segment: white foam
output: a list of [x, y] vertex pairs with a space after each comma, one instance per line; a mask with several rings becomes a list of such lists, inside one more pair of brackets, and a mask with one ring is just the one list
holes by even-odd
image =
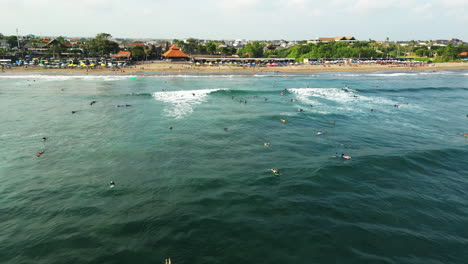
[[203, 90], [194, 90], [174, 91], [154, 92], [153, 97], [157, 100], [170, 104], [170, 106], [164, 110], [167, 116], [172, 117], [177, 119], [182, 118], [194, 112], [194, 106], [202, 103], [206, 101], [206, 96], [211, 93], [220, 90], [226, 90], [224, 89], [205, 89]]
[[393, 77], [410, 76], [416, 76], [419, 74], [417, 73], [374, 73], [372, 74], [368, 74], [365, 76], [376, 77]]
[[[350, 112], [366, 112], [373, 108], [379, 108], [385, 105], [387, 106], [397, 104], [393, 101], [385, 98], [377, 97], [370, 97], [358, 95], [357, 91], [349, 88], [345, 90], [341, 88], [292, 88], [287, 90], [295, 94], [298, 101], [304, 103], [314, 105], [314, 110], [319, 110], [326, 112], [332, 112], [336, 111], [343, 112], [343, 111]], [[333, 101], [331, 105], [326, 101]]]
[[175, 75], [174, 74], [170, 75], [148, 75], [144, 77], [159, 78], [224, 78], [243, 77], [251, 77], [248, 75], [191, 75], [179, 74]]
[[[291, 88], [287, 90], [295, 94], [296, 94], [296, 98], [306, 103], [313, 104], [317, 104], [317, 100], [320, 102], [319, 98], [330, 100], [343, 103], [357, 100], [352, 96], [356, 94], [356, 90], [350, 89], [344, 90], [340, 88]], [[314, 99], [310, 99], [311, 97], [315, 97]]]

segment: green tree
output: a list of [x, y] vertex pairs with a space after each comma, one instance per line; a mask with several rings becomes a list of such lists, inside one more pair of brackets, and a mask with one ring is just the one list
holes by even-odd
[[17, 36], [7, 36], [9, 37], [5, 37], [5, 38], [7, 42], [10, 46], [11, 48], [16, 47], [18, 47], [18, 43]]
[[218, 45], [213, 41], [208, 41], [210, 42], [206, 43], [205, 48], [206, 46], [206, 51], [210, 54], [212, 55], [213, 54], [216, 52]]
[[444, 49], [442, 53], [442, 60], [445, 61], [453, 60], [459, 57], [456, 51], [451, 42], [449, 42]]
[[245, 47], [238, 50], [239, 55], [245, 57], [258, 58], [262, 58], [264, 54], [263, 55], [263, 50], [264, 46], [258, 41], [254, 41], [249, 43], [245, 46]]
[[143, 59], [146, 55], [144, 47], [140, 46], [135, 46], [130, 49], [130, 50], [132, 53], [132, 57], [135, 59], [139, 60]]
[[111, 39], [111, 35], [107, 33], [99, 33], [101, 34], [97, 34], [95, 38], [90, 40], [86, 43], [86, 49], [89, 54], [95, 56], [102, 56], [107, 55], [111, 53], [117, 53], [119, 49], [119, 47], [117, 43], [113, 41], [109, 40]]

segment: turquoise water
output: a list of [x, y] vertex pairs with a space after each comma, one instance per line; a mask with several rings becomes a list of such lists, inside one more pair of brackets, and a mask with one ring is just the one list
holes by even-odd
[[[221, 263], [464, 263], [468, 257], [468, 138], [458, 134], [468, 132], [468, 71], [443, 71], [415, 73], [334, 73], [306, 75], [187, 75], [125, 76], [68, 76], [0, 75], [0, 144], [0, 263], [160, 263], [170, 257], [174, 264]], [[351, 155], [351, 160], [336, 158], [335, 152]], [[280, 176], [272, 175], [271, 168], [279, 170]], [[34, 155], [41, 150], [46, 151], [40, 158]], [[328, 131], [324, 136], [314, 135], [319, 131]], [[114, 189], [108, 186], [111, 180], [116, 182]]]

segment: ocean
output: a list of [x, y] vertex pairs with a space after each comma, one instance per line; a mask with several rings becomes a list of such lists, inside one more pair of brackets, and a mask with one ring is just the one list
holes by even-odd
[[[468, 138], [462, 134], [468, 132], [468, 71], [440, 71], [431, 72], [326, 73], [302, 74], [263, 73], [254, 75], [233, 74], [174, 74], [62, 76], [6, 73], [0, 74], [0, 263], [68, 263], [162, 263], [169, 258], [173, 264], [238, 263], [409, 263], [413, 264], [468, 263]], [[336, 153], [349, 155], [351, 159], [337, 158]]]

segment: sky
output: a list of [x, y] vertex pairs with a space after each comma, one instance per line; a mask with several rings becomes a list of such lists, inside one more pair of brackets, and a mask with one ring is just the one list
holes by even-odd
[[0, 0], [0, 32], [4, 35], [14, 35], [17, 27], [21, 35], [84, 37], [92, 37], [101, 32], [109, 33], [116, 38], [184, 39], [191, 37], [199, 39], [229, 39], [270, 40], [276, 39], [295, 40], [314, 39], [320, 37], [353, 36], [359, 40], [384, 40], [388, 37], [390, 41], [405, 40], [429, 40], [459, 38], [468, 42], [468, 0], [280, 0], [94, 0]]

